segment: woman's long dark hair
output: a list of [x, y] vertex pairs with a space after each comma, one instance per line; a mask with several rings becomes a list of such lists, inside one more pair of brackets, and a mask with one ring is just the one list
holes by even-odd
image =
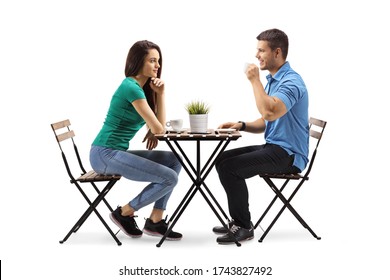
[[[150, 49], [156, 49], [159, 53], [160, 57], [159, 61], [160, 68], [158, 69], [157, 76], [159, 78], [161, 77], [162, 67], [162, 56], [160, 48], [157, 44], [146, 40], [142, 40], [135, 43], [130, 49], [127, 57], [125, 69], [125, 76], [128, 77], [133, 76], [137, 76], [141, 70], [144, 64], [145, 58], [147, 56]], [[149, 84], [151, 78], [149, 78], [143, 87], [146, 97], [148, 103], [154, 112], [156, 112], [156, 106], [155, 102], [156, 98], [156, 94], [151, 88]]]

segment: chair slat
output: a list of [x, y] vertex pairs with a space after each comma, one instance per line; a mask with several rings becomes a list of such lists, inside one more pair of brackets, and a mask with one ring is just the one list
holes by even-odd
[[327, 122], [311, 117], [310, 116], [310, 121], [309, 121], [310, 123], [320, 127], [324, 127], [326, 123]]
[[92, 170], [88, 172], [80, 177], [80, 178], [87, 179], [94, 179], [97, 173]]
[[301, 179], [304, 177], [300, 174], [262, 174], [258, 176], [263, 177], [279, 179], [289, 179], [296, 180]]
[[103, 181], [108, 181], [113, 179], [118, 180], [122, 177], [119, 175], [107, 175], [99, 174], [92, 170], [84, 174], [77, 179], [77, 181], [84, 182]]
[[322, 134], [323, 133], [314, 130], [310, 130], [310, 136], [315, 137], [313, 138], [320, 139]]
[[54, 131], [55, 130], [60, 129], [71, 125], [70, 120], [68, 119], [66, 120], [65, 120], [55, 123], [51, 124], [51, 125]]
[[58, 142], [60, 142], [73, 137], [75, 136], [75, 134], [73, 130], [71, 131], [70, 131], [60, 134], [56, 136]]

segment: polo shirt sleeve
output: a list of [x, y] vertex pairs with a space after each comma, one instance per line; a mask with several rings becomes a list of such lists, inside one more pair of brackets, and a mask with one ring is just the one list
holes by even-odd
[[280, 86], [274, 96], [280, 99], [285, 105], [288, 111], [296, 104], [301, 97], [302, 97], [303, 93], [299, 85], [302, 83], [298, 80], [294, 79], [290, 79], [285, 81], [280, 85]]

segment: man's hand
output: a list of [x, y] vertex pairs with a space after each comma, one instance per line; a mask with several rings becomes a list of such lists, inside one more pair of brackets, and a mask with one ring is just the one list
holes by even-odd
[[142, 142], [144, 143], [146, 140], [146, 147], [148, 150], [152, 150], [157, 147], [158, 144], [158, 140], [151, 131], [150, 129], [149, 129]]
[[246, 73], [248, 80], [252, 81], [251, 82], [256, 80], [260, 80], [259, 68], [254, 64], [249, 64], [247, 68], [245, 73]]
[[229, 122], [221, 124], [218, 128], [230, 128], [238, 130], [242, 127], [242, 123], [234, 122]]

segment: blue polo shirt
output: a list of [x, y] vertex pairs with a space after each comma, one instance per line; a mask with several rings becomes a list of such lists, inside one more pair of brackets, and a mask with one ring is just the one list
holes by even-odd
[[287, 61], [272, 78], [271, 73], [266, 77], [268, 82], [264, 90], [271, 96], [274, 96], [280, 99], [285, 105], [287, 109], [287, 113], [280, 118], [274, 121], [266, 121], [265, 138], [266, 143], [277, 144], [287, 151], [289, 155], [294, 155], [295, 157], [293, 165], [303, 171], [308, 163], [309, 142], [308, 101], [308, 94], [307, 89], [300, 75], [293, 70]]

